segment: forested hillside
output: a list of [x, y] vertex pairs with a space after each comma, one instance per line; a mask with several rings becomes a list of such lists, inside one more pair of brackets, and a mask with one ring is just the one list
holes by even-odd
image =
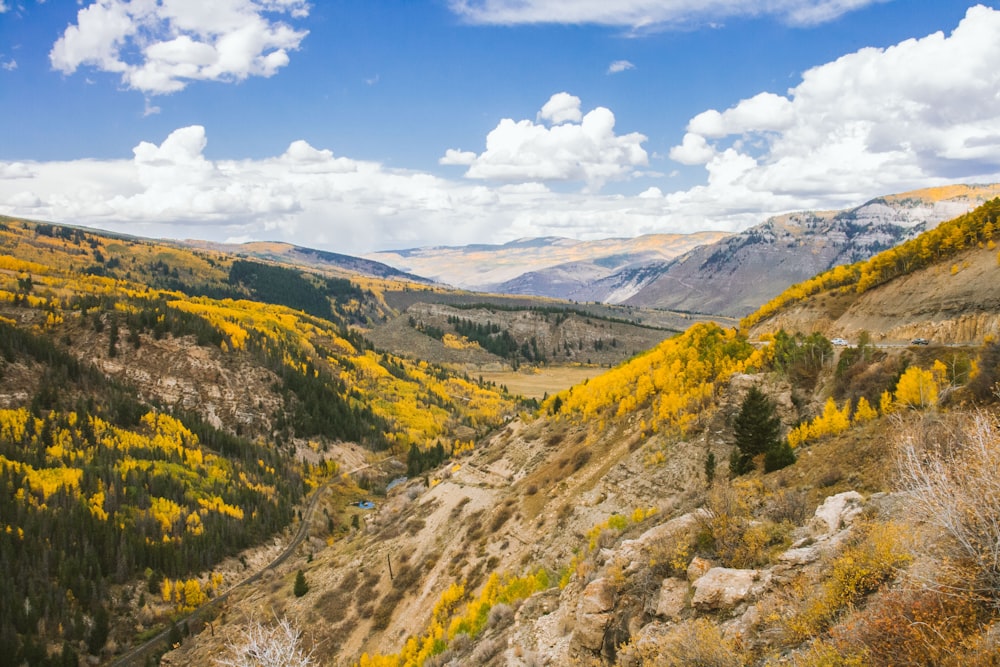
[[[350, 487], [354, 482], [337, 478], [338, 465], [328, 452], [336, 443], [349, 442], [404, 459], [410, 449], [449, 452], [467, 449], [477, 436], [501, 423], [516, 404], [498, 391], [427, 363], [376, 352], [354, 325], [388, 313], [377, 293], [345, 278], [239, 259], [216, 252], [193, 252], [133, 239], [113, 238], [73, 228], [6, 220], [0, 226], [0, 477], [0, 560], [7, 575], [0, 586], [0, 664], [75, 664], [75, 655], [99, 655], [137, 640], [137, 633], [164, 626], [173, 610], [197, 607], [220, 590], [224, 578], [213, 570], [224, 558], [261, 543], [289, 525], [303, 496], [326, 479]], [[122, 621], [138, 616], [137, 628]]]

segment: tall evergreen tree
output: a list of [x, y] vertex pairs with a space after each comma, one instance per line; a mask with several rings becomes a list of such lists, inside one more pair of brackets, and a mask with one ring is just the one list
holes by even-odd
[[293, 592], [296, 597], [302, 597], [308, 592], [309, 588], [305, 578], [304, 572], [300, 568], [297, 572], [293, 587]]
[[776, 405], [757, 386], [753, 386], [748, 392], [741, 405], [740, 411], [734, 420], [734, 433], [737, 449], [730, 461], [731, 471], [738, 476], [754, 469], [753, 458], [780, 446], [780, 420], [776, 413]]

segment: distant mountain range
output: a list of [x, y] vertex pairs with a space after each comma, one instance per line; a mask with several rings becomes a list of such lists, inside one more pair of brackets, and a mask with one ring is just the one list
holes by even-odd
[[803, 281], [833, 266], [861, 261], [1000, 195], [1000, 184], [943, 186], [877, 198], [850, 210], [786, 213], [738, 234], [700, 233], [685, 235], [651, 235], [630, 239], [582, 242], [552, 237], [525, 239], [498, 246], [435, 247], [369, 254], [367, 258], [444, 283], [473, 290], [530, 295], [737, 316], [748, 314], [792, 284]]
[[580, 241], [559, 237], [526, 238], [499, 245], [443, 246], [371, 253], [366, 258], [446, 284], [470, 290], [564, 298], [594, 282], [636, 266], [671, 260], [699, 246], [716, 242], [728, 235], [720, 232], [700, 232], [691, 234], [656, 234], [630, 238], [617, 238], [594, 241]]
[[331, 252], [301, 247], [286, 243], [276, 242], [251, 242], [239, 244], [218, 243], [199, 240], [185, 240], [182, 244], [190, 247], [235, 254], [283, 263], [328, 270], [337, 270], [351, 274], [359, 274], [370, 277], [428, 283], [433, 281], [417, 275], [407, 273], [391, 266], [373, 260]]

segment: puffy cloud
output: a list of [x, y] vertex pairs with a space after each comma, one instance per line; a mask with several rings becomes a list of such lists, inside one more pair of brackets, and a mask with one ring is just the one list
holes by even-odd
[[8, 179], [29, 178], [34, 175], [30, 168], [25, 163], [19, 162], [13, 162], [11, 163], [0, 163], [0, 179]]
[[685, 134], [681, 145], [672, 147], [669, 153], [670, 158], [680, 163], [688, 165], [705, 164], [715, 155], [715, 150], [709, 145], [704, 136], [689, 132]]
[[636, 28], [645, 28], [661, 25], [678, 25], [710, 22], [729, 17], [744, 16], [774, 15], [791, 25], [812, 25], [832, 20], [846, 13], [884, 0], [618, 0], [611, 2], [568, 0], [451, 0], [450, 5], [452, 11], [473, 23], [508, 25], [541, 23], [578, 24], [586, 23]]
[[16, 61], [12, 58], [9, 60], [0, 62], [0, 68], [1, 68], [7, 71], [12, 71], [16, 70], [18, 66]]
[[721, 199], [735, 192], [758, 193], [778, 199], [787, 194], [806, 201], [831, 203], [963, 179], [995, 180], [1000, 172], [1000, 40], [1000, 11], [974, 5], [950, 36], [939, 32], [920, 39], [910, 39], [885, 49], [866, 48], [804, 72], [802, 82], [782, 96], [764, 92], [721, 112], [711, 109], [692, 117], [681, 144], [671, 149], [670, 158], [685, 164], [705, 164], [709, 185]]
[[759, 132], [770, 131], [781, 131], [789, 128], [794, 123], [794, 111], [792, 102], [785, 97], [765, 92], [743, 101], [738, 105], [721, 113], [715, 110], [708, 110], [694, 117], [689, 123], [688, 131], [707, 137], [721, 137], [742, 132], [744, 128], [751, 127]]
[[[176, 129], [159, 143], [144, 141], [135, 146], [131, 159], [0, 164], [0, 212], [148, 236], [285, 240], [302, 245], [353, 253], [418, 245], [508, 241], [522, 236], [557, 235], [597, 238], [684, 229], [664, 217], [666, 199], [555, 193], [537, 180], [493, 186], [445, 179], [422, 172], [388, 169], [381, 164], [344, 158], [300, 140], [292, 142], [281, 155], [255, 160], [209, 160], [204, 154], [209, 139], [203, 126]], [[606, 137], [607, 121], [592, 131]], [[586, 119], [579, 125], [560, 125], [553, 129], [588, 126]]]
[[79, 10], [76, 24], [68, 26], [48, 54], [53, 68], [69, 75], [84, 65], [119, 74], [128, 87], [153, 95], [180, 91], [190, 82], [199, 80], [240, 81], [252, 76], [270, 77], [289, 62], [288, 51], [297, 49], [307, 33], [268, 18], [268, 14], [288, 14], [298, 19], [308, 14], [307, 0], [164, 0], [160, 3], [137, 0], [101, 0]]
[[541, 109], [537, 115], [537, 120], [546, 120], [554, 124], [558, 124], [566, 122], [580, 122], [583, 116], [581, 109], [581, 99], [566, 92], [561, 92], [552, 96]]
[[608, 68], [607, 74], [613, 74], [636, 68], [634, 64], [627, 60], [618, 60], [611, 63]]
[[475, 153], [470, 151], [462, 151], [454, 149], [448, 149], [443, 157], [439, 159], [439, 164], [444, 165], [449, 165], [468, 166], [473, 164], [477, 157]]
[[[599, 184], [632, 175], [647, 162], [642, 134], [615, 135], [613, 113], [601, 107], [584, 114], [572, 95], [554, 96], [534, 120], [502, 120], [489, 135], [482, 154], [450, 150], [440, 162], [465, 167], [471, 180], [445, 178], [345, 157], [298, 140], [277, 156], [252, 160], [211, 160], [205, 157], [208, 136], [201, 126], [181, 128], [156, 142], [139, 142], [129, 159], [58, 162], [0, 162], [0, 213], [92, 226], [149, 236], [285, 240], [302, 245], [352, 253], [424, 245], [503, 242], [526, 236], [565, 236], [586, 239], [708, 229], [737, 231], [785, 210], [846, 208], [881, 194], [946, 183], [1000, 181], [1000, 19], [1000, 12], [975, 6], [950, 35], [939, 33], [883, 49], [864, 49], [805, 72], [801, 83], [784, 94], [762, 93], [722, 110], [709, 110], [692, 118], [683, 141], [670, 152], [675, 161], [705, 166], [705, 183], [671, 193], [661, 180], [645, 181], [640, 195], [599, 195]], [[580, 193], [548, 189], [553, 181], [579, 180], [591, 186]]]
[[598, 107], [581, 116], [580, 99], [567, 93], [557, 93], [545, 104], [537, 116], [540, 121], [549, 121], [551, 125], [524, 120], [503, 119], [487, 136], [485, 152], [477, 155], [452, 149], [447, 152], [441, 163], [467, 165], [466, 178], [515, 182], [532, 181], [584, 181], [588, 190], [598, 190], [608, 181], [625, 179], [634, 175], [637, 168], [648, 164], [648, 155], [641, 145], [647, 139], [643, 134], [633, 133], [619, 136], [614, 133], [615, 118], [611, 111], [603, 107]]

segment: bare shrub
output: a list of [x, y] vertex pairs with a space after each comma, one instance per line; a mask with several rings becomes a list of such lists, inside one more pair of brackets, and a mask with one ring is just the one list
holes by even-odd
[[783, 489], [770, 495], [766, 500], [763, 508], [765, 517], [778, 523], [785, 522], [795, 525], [802, 525], [810, 515], [810, 509], [807, 493], [803, 490]]
[[255, 620], [240, 631], [240, 636], [226, 644], [227, 656], [215, 660], [215, 664], [230, 667], [306, 667], [316, 664], [311, 651], [306, 651], [300, 646], [301, 632], [288, 618], [282, 618], [273, 625], [267, 625]]
[[357, 571], [350, 568], [338, 584], [338, 590], [345, 592], [353, 591], [358, 586], [359, 578]]
[[900, 484], [909, 497], [909, 510], [921, 521], [940, 530], [943, 537], [943, 555], [972, 568], [977, 590], [994, 605], [1000, 606], [1000, 424], [995, 416], [978, 412], [962, 416], [960, 426], [950, 422], [943, 428], [929, 428], [924, 420], [911, 422], [900, 428], [898, 465]]
[[348, 598], [344, 591], [337, 589], [326, 591], [319, 596], [314, 605], [315, 610], [325, 615], [330, 616], [341, 613], [348, 605]]
[[464, 508], [471, 500], [468, 496], [465, 496], [457, 503], [450, 513], [450, 517], [454, 519], [458, 518], [462, 513]]
[[490, 528], [491, 533], [496, 533], [507, 521], [512, 515], [511, 507], [505, 506], [500, 509], [494, 515], [491, 521]]
[[485, 665], [500, 652], [503, 646], [500, 640], [493, 638], [488, 638], [482, 640], [477, 644], [470, 657], [470, 663], [477, 665]]
[[490, 609], [488, 619], [488, 628], [495, 629], [503, 629], [510, 625], [514, 619], [514, 609], [509, 605], [505, 603], [498, 603]]
[[954, 590], [924, 589], [891, 589], [878, 594], [866, 608], [833, 632], [836, 642], [843, 652], [866, 656], [866, 663], [874, 667], [889, 667], [893, 665], [941, 665], [946, 659], [962, 649], [967, 640], [980, 626], [980, 610], [970, 596], [957, 595]]
[[540, 667], [544, 664], [539, 654], [533, 651], [527, 651], [521, 656], [519, 656], [522, 662], [525, 667]]
[[591, 452], [587, 449], [581, 449], [573, 457], [572, 461], [573, 465], [573, 470], [577, 471], [585, 465], [591, 459]]
[[619, 653], [619, 662], [623, 665], [639, 665], [661, 667], [688, 667], [694, 665], [701, 667], [741, 667], [745, 662], [730, 643], [724, 638], [720, 629], [708, 619], [697, 619], [678, 624], [660, 637], [625, 646]]
[[443, 667], [452, 661], [455, 657], [454, 651], [450, 649], [447, 649], [441, 653], [431, 657], [424, 662], [424, 667]]
[[407, 521], [405, 528], [409, 535], [414, 536], [424, 528], [426, 524], [424, 520], [418, 518], [414, 518]]
[[453, 637], [450, 644], [450, 648], [454, 653], [459, 654], [465, 653], [471, 648], [472, 644], [471, 640], [467, 634], [463, 633], [459, 633]]
[[382, 630], [386, 629], [391, 621], [394, 610], [402, 597], [395, 591], [390, 591], [382, 600], [374, 610], [372, 617], [374, 630]]
[[567, 503], [560, 506], [557, 512], [557, 524], [560, 528], [564, 528], [569, 519], [574, 514], [575, 508], [571, 505]]
[[821, 488], [828, 488], [835, 485], [842, 480], [843, 476], [842, 472], [838, 468], [833, 468], [822, 475], [817, 481], [817, 485]]

